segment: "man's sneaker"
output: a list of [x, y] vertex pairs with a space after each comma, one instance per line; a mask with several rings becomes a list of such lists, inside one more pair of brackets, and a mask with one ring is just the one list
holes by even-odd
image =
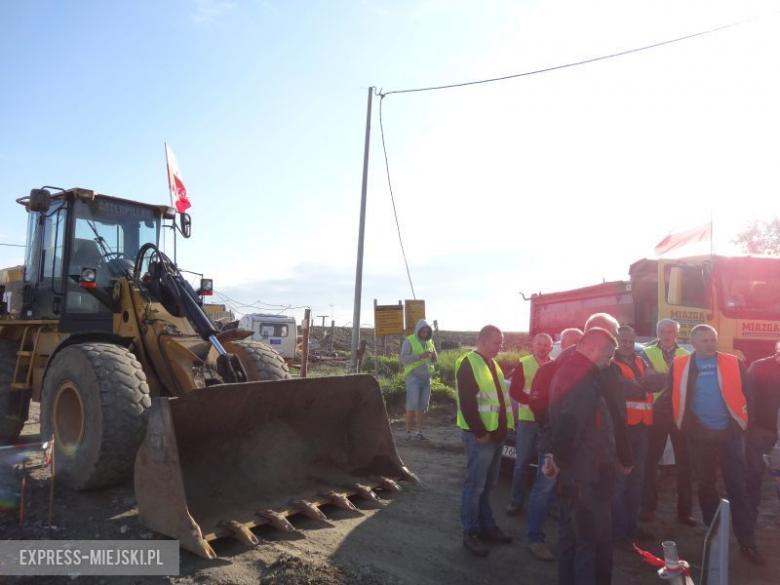
[[412, 439], [412, 435], [410, 431], [406, 431], [405, 436], [405, 440], [410, 440]]
[[504, 532], [498, 527], [494, 527], [490, 529], [483, 530], [479, 533], [479, 537], [484, 541], [502, 544], [510, 544], [512, 541], [512, 537]]
[[763, 566], [766, 564], [766, 560], [761, 554], [755, 546], [741, 546], [740, 549], [741, 554], [746, 558], [746, 560], [752, 564], [759, 566]]
[[463, 537], [463, 546], [475, 555], [481, 557], [486, 557], [488, 554], [488, 550], [482, 542], [478, 533], [476, 531], [471, 533], [465, 533]]
[[532, 543], [530, 546], [530, 550], [533, 555], [537, 558], [544, 561], [551, 561], [555, 560], [555, 556], [553, 552], [548, 548], [546, 544], [542, 543]]
[[429, 439], [423, 435], [424, 434], [420, 431], [418, 431], [415, 435], [415, 439], [421, 440], [424, 441], [429, 441]]
[[521, 503], [510, 502], [505, 513], [509, 516], [518, 516], [522, 515], [523, 511], [523, 504]]

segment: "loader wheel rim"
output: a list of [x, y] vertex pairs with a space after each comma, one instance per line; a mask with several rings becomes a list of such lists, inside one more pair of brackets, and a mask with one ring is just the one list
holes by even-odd
[[81, 394], [76, 386], [71, 381], [64, 381], [59, 388], [54, 402], [53, 415], [53, 422], [55, 441], [59, 449], [66, 457], [73, 457], [81, 444], [84, 433], [85, 422], [84, 405]]

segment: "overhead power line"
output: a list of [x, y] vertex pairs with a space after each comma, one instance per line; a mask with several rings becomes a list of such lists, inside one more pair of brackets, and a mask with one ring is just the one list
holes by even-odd
[[384, 133], [382, 113], [382, 107], [384, 96], [380, 96], [379, 116], [380, 120], [380, 131], [385, 162], [388, 184], [398, 235], [400, 245], [405, 266], [412, 294], [412, 298], [416, 300], [416, 298], [411, 276], [407, 259], [402, 239], [400, 225], [396, 208], [390, 175], [388, 159]]
[[[536, 70], [499, 77], [445, 85], [389, 91], [385, 93], [381, 91], [377, 94], [383, 98], [389, 95], [450, 89], [509, 80], [522, 77], [540, 74], [583, 65], [652, 49], [731, 28], [769, 16], [777, 15], [780, 11], [743, 20], [706, 30], [648, 45], [587, 59]], [[380, 103], [380, 114], [381, 112], [381, 101]]]

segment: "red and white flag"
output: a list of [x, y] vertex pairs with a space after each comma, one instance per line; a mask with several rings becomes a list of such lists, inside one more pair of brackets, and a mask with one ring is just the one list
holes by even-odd
[[192, 206], [185, 186], [183, 182], [177, 160], [173, 152], [165, 142], [167, 167], [169, 186], [171, 196], [171, 200], [179, 213], [183, 213]]
[[691, 244], [707, 241], [712, 241], [712, 223], [711, 221], [701, 225], [682, 232], [668, 235], [660, 242], [656, 245], [654, 250], [657, 257], [664, 254]]

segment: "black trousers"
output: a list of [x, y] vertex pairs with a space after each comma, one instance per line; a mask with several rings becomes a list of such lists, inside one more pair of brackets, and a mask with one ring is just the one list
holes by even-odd
[[562, 477], [560, 487], [560, 521], [558, 551], [558, 585], [610, 585], [613, 562], [611, 504], [614, 481], [614, 470], [610, 468], [602, 472], [596, 483], [582, 483], [570, 482]]
[[654, 422], [649, 430], [647, 455], [645, 463], [644, 483], [641, 507], [642, 511], [649, 512], [654, 512], [657, 505], [657, 485], [658, 463], [664, 451], [668, 437], [670, 436], [674, 452], [677, 481], [677, 511], [679, 516], [687, 516], [692, 515], [692, 466], [687, 441], [672, 420], [667, 422]]

